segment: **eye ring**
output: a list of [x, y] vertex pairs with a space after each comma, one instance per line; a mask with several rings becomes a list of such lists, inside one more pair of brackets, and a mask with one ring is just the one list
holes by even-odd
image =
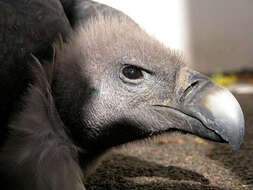
[[121, 69], [120, 74], [119, 76], [121, 80], [125, 83], [131, 84], [134, 85], [141, 84], [139, 83], [143, 82], [145, 73], [144, 72], [142, 68], [132, 65], [123, 65], [125, 66]]

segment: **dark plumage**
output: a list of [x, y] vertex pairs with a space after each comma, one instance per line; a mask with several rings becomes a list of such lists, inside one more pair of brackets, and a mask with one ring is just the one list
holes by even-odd
[[[244, 130], [244, 120], [240, 106], [231, 94], [225, 89], [213, 83], [206, 77], [186, 67], [175, 52], [169, 49], [143, 31], [137, 24], [124, 14], [107, 6], [86, 0], [64, 0], [60, 2], [56, 0], [25, 0], [10, 1], [0, 0], [0, 12], [7, 21], [0, 20], [1, 31], [0, 39], [14, 39], [5, 41], [0, 47], [3, 51], [0, 55], [1, 123], [0, 133], [2, 141], [0, 146], [0, 186], [7, 190], [42, 190], [46, 189], [63, 190], [75, 190], [84, 189], [83, 182], [100, 156], [111, 148], [125, 143], [176, 130], [181, 131], [219, 142], [228, 142], [234, 150], [238, 149], [242, 141]], [[6, 15], [13, 11], [13, 20]], [[13, 27], [18, 24], [18, 28]]]

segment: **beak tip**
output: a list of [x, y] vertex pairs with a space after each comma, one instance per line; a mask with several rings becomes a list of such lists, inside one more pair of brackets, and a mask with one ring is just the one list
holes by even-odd
[[214, 117], [215, 119], [216, 127], [215, 127], [218, 134], [228, 142], [233, 152], [236, 152], [239, 148], [243, 141], [245, 124], [243, 112], [240, 105], [234, 96], [226, 89], [222, 87], [220, 87], [218, 91], [216, 91], [210, 96], [209, 97], [208, 102], [208, 106], [207, 106]]
[[233, 152], [236, 152], [240, 147], [243, 141], [244, 133], [244, 125], [245, 127], [244, 119], [243, 115], [242, 115], [240, 123], [236, 128], [240, 130], [239, 131], [235, 131], [234, 133], [235, 135], [229, 138], [228, 137], [229, 144]]

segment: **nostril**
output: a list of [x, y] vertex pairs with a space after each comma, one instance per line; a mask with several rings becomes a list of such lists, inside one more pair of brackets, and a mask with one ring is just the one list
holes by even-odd
[[194, 81], [196, 82], [191, 83], [184, 91], [182, 95], [179, 100], [181, 101], [179, 102], [183, 102], [185, 100], [186, 96], [190, 94], [194, 88], [195, 90], [199, 85], [199, 81]]

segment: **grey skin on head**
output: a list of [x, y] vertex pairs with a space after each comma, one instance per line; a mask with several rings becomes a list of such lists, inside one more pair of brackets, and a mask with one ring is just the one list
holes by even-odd
[[[46, 45], [30, 48], [24, 44], [23, 56], [17, 57], [29, 69], [31, 77], [26, 83], [30, 84], [22, 94], [20, 110], [9, 114], [10, 119], [7, 126], [0, 131], [5, 141], [1, 144], [0, 155], [0, 168], [1, 186], [8, 190], [20, 189], [33, 190], [56, 189], [67, 190], [72, 189], [77, 190], [85, 189], [83, 182], [92, 169], [95, 162], [101, 155], [111, 148], [126, 143], [173, 131], [181, 131], [214, 141], [229, 143], [233, 151], [237, 150], [242, 142], [244, 131], [244, 117], [239, 104], [230, 92], [199, 73], [187, 67], [176, 53], [145, 33], [136, 23], [119, 11], [97, 3], [85, 0], [72, 1], [64, 0], [53, 7], [64, 14], [70, 23], [61, 22], [57, 31], [52, 31], [53, 35], [60, 34], [64, 37], [60, 41], [53, 37], [43, 41], [47, 44], [54, 42], [56, 51], [52, 52], [45, 50]], [[37, 4], [41, 2], [41, 7], [48, 7], [42, 1], [34, 0]], [[26, 40], [27, 35], [20, 36]], [[32, 0], [29, 5], [34, 5]]]

